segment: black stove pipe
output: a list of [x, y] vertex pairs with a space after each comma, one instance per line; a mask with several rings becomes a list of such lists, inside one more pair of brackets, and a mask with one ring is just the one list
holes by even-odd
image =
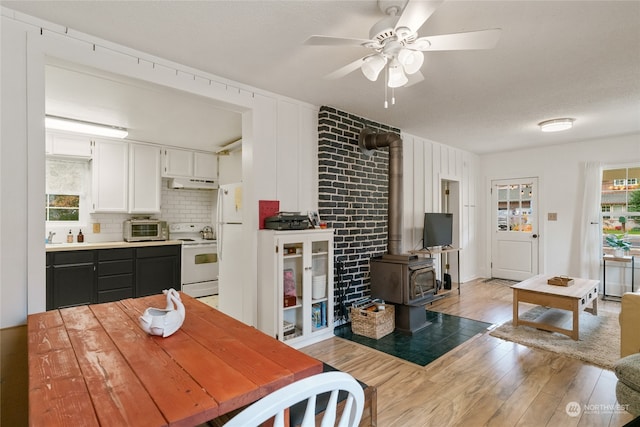
[[388, 194], [388, 246], [387, 253], [393, 255], [400, 255], [402, 251], [402, 206], [403, 196], [402, 192], [403, 166], [402, 141], [401, 137], [395, 133], [376, 133], [370, 129], [366, 128], [361, 131], [359, 138], [359, 147], [366, 153], [379, 148], [389, 147], [389, 160], [388, 181], [389, 185]]

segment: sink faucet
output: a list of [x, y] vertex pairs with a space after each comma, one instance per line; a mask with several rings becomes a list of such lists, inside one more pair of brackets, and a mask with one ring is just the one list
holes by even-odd
[[57, 233], [50, 231], [47, 239], [47, 243], [53, 243], [53, 236]]

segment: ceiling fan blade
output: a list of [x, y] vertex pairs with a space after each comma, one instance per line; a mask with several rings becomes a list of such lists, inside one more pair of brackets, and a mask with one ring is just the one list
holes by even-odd
[[416, 72], [417, 73], [407, 75], [408, 81], [403, 87], [409, 87], [413, 85], [423, 81], [424, 80], [424, 76], [420, 71]]
[[431, 1], [417, 0], [409, 0], [396, 24], [396, 29], [403, 27], [409, 28], [414, 33], [418, 31], [419, 29], [425, 22], [436, 10], [444, 0]]
[[466, 50], [491, 49], [495, 47], [500, 37], [501, 29], [490, 29], [484, 30], [433, 36], [421, 37], [411, 44], [417, 45], [415, 50], [430, 51]]
[[379, 44], [374, 41], [366, 39], [362, 39], [346, 38], [329, 36], [311, 35], [304, 43], [305, 45], [318, 46], [347, 46], [368, 47], [367, 44], [373, 43], [377, 45]]
[[331, 73], [324, 76], [325, 79], [336, 79], [341, 78], [354, 71], [360, 68], [363, 62], [364, 57], [356, 60], [336, 70]]

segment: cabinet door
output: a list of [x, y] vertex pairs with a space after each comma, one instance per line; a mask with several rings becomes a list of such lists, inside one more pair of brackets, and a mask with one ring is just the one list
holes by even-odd
[[194, 152], [194, 177], [217, 181], [218, 177], [218, 160], [217, 155], [212, 153], [208, 153]]
[[160, 213], [161, 186], [161, 150], [157, 147], [149, 145], [130, 143], [129, 148], [129, 200], [128, 207], [129, 213]]
[[159, 246], [136, 249], [136, 277], [135, 296], [138, 297], [162, 293], [162, 290], [173, 288], [179, 291], [180, 287], [180, 255], [181, 245], [171, 245], [169, 246]]
[[46, 138], [46, 154], [57, 156], [85, 158], [91, 158], [91, 140], [85, 136], [70, 135], [51, 133], [47, 133]]
[[303, 336], [309, 328], [310, 323], [307, 318], [304, 303], [310, 297], [304, 284], [307, 279], [309, 269], [306, 260], [309, 256], [305, 254], [307, 247], [304, 236], [294, 235], [290, 236], [279, 236], [278, 241], [278, 253], [283, 254], [278, 260], [278, 306], [282, 313], [282, 318], [278, 325], [279, 335], [285, 341]]
[[164, 164], [162, 176], [167, 177], [192, 177], [194, 170], [194, 161], [193, 152], [188, 150], [170, 149], [164, 149]]
[[94, 302], [96, 293], [95, 286], [95, 265], [93, 261], [93, 250], [80, 253], [70, 252], [63, 255], [71, 261], [85, 261], [76, 263], [58, 264], [54, 261], [52, 275], [52, 306], [46, 308], [54, 309], [63, 307], [90, 304]]
[[127, 212], [128, 174], [128, 144], [117, 141], [96, 140], [94, 143], [94, 151], [92, 161], [92, 184], [93, 190], [92, 195], [94, 212]]

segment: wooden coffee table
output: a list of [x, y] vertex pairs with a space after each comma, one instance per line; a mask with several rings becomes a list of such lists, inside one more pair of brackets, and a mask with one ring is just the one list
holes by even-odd
[[[554, 276], [548, 275], [538, 275], [512, 286], [513, 292], [513, 326], [525, 325], [548, 331], [561, 333], [569, 336], [575, 340], [579, 340], [579, 315], [582, 310], [587, 311], [597, 316], [598, 289], [599, 280], [575, 278], [572, 286], [557, 286], [548, 284], [547, 280]], [[518, 307], [520, 302], [524, 302], [572, 312], [573, 329], [566, 329], [541, 316], [535, 321], [520, 320]], [[586, 307], [591, 304], [591, 308]]]

